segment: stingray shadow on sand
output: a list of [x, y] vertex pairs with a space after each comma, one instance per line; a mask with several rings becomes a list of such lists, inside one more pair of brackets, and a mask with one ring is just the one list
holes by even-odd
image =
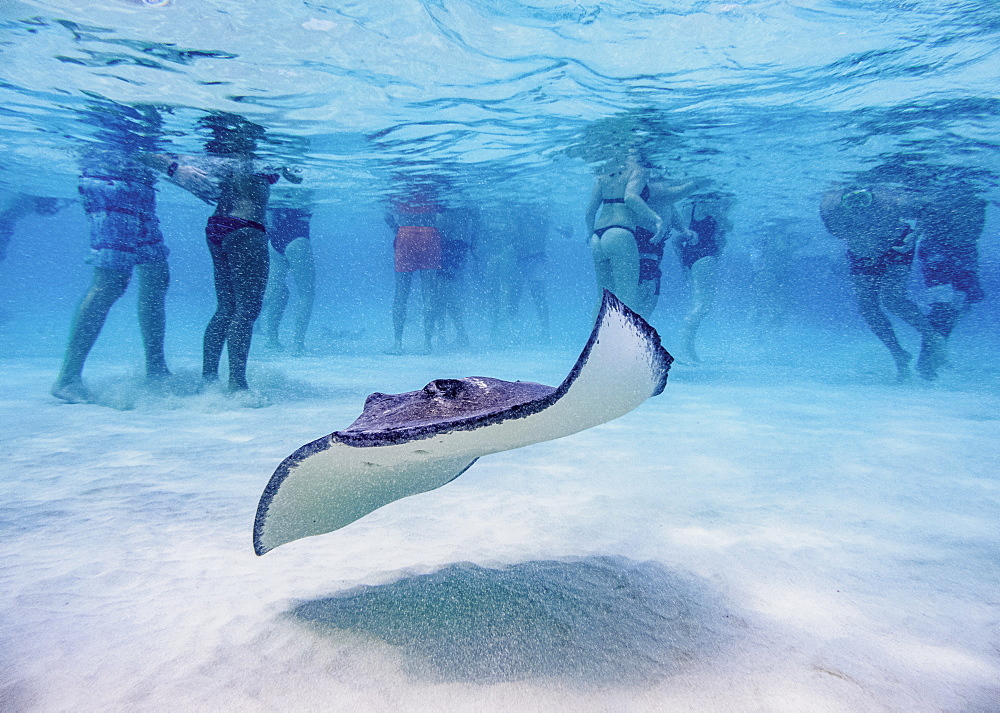
[[409, 675], [436, 680], [485, 683], [550, 677], [589, 685], [623, 685], [652, 683], [680, 670], [685, 665], [709, 657], [725, 637], [723, 632], [730, 619], [717, 594], [696, 578], [672, 572], [658, 563], [597, 556], [568, 561], [531, 561], [494, 569], [467, 563], [452, 564], [430, 574], [408, 577], [385, 585], [360, 587], [332, 597], [300, 602], [288, 614], [323, 637], [334, 637], [345, 631], [372, 637], [399, 648]]

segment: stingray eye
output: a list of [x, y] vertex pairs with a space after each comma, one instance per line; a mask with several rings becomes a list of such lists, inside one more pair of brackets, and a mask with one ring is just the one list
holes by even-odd
[[424, 387], [424, 392], [431, 396], [449, 398], [455, 397], [461, 392], [463, 385], [463, 381], [456, 379], [438, 379], [431, 382]]

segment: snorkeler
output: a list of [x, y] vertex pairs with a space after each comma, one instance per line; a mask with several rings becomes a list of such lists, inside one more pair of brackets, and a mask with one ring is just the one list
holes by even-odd
[[928, 195], [919, 212], [917, 224], [920, 237], [918, 251], [930, 306], [928, 318], [932, 326], [946, 339], [950, 336], [959, 318], [985, 297], [979, 280], [977, 242], [985, 226], [987, 203], [975, 193], [971, 186], [964, 183], [955, 183], [944, 187]]
[[160, 169], [176, 184], [200, 196], [213, 191], [213, 184], [202, 171], [161, 153], [159, 145], [161, 119], [155, 108], [143, 105], [132, 107], [106, 101], [94, 101], [83, 114], [84, 119], [96, 128], [94, 141], [84, 153], [79, 188], [89, 226], [91, 252], [88, 261], [94, 268], [93, 281], [75, 314], [61, 371], [51, 391], [52, 395], [69, 403], [87, 402], [90, 397], [81, 380], [84, 364], [99, 335], [112, 306], [125, 293], [134, 268], [139, 274], [138, 318], [144, 346], [147, 377], [153, 379], [169, 375], [164, 353], [165, 299], [169, 278], [167, 259], [169, 251], [164, 243], [156, 212], [153, 169]]
[[639, 297], [640, 257], [635, 231], [637, 226], [648, 225], [653, 227], [653, 242], [661, 240], [666, 227], [661, 217], [646, 204], [645, 199], [649, 197], [648, 174], [638, 159], [637, 150], [621, 151], [604, 166], [604, 172], [596, 178], [586, 214], [586, 222], [595, 269], [599, 297], [606, 288], [628, 306], [642, 315]]
[[301, 195], [295, 194], [287, 197], [282, 196], [279, 203], [271, 205], [268, 211], [268, 240], [270, 248], [270, 268], [263, 309], [265, 330], [268, 348], [278, 350], [282, 348], [279, 337], [280, 323], [290, 297], [290, 291], [286, 282], [290, 274], [295, 285], [296, 297], [293, 324], [292, 355], [301, 355], [305, 348], [305, 337], [313, 307], [315, 291], [315, 266], [310, 234], [311, 213]]
[[687, 357], [693, 363], [701, 362], [695, 346], [696, 335], [701, 323], [714, 306], [718, 279], [718, 258], [725, 244], [726, 233], [731, 227], [727, 219], [728, 203], [724, 195], [711, 193], [692, 201], [688, 228], [684, 235], [676, 244], [679, 259], [691, 287], [691, 306], [684, 320], [682, 343]]
[[298, 185], [303, 179], [284, 167], [262, 172], [256, 166], [257, 141], [264, 135], [264, 129], [237, 115], [219, 113], [203, 118], [200, 123], [211, 130], [213, 136], [206, 144], [206, 153], [220, 160], [216, 172], [219, 177], [219, 196], [214, 214], [209, 217], [206, 227], [206, 238], [213, 262], [215, 286], [218, 300], [217, 308], [205, 331], [203, 346], [203, 379], [217, 382], [222, 350], [226, 345], [229, 362], [229, 389], [234, 392], [249, 390], [246, 371], [254, 324], [261, 311], [268, 279], [269, 265], [267, 229], [264, 224], [271, 186], [282, 177]]
[[440, 293], [439, 283], [442, 264], [442, 248], [441, 235], [437, 226], [442, 209], [433, 197], [420, 193], [411, 197], [395, 201], [392, 210], [386, 214], [385, 221], [395, 233], [394, 244], [395, 287], [392, 315], [394, 342], [389, 354], [398, 355], [403, 353], [403, 337], [406, 319], [408, 301], [414, 273], [419, 273], [423, 305], [424, 353], [430, 353], [440, 310]]
[[917, 364], [918, 374], [925, 379], [934, 379], [945, 358], [943, 337], [907, 296], [907, 284], [914, 255], [914, 237], [912, 228], [904, 219], [913, 211], [902, 195], [885, 187], [876, 185], [869, 187], [854, 187], [831, 190], [823, 196], [820, 209], [821, 217], [829, 233], [847, 242], [850, 272], [860, 314], [873, 333], [883, 342], [894, 359], [900, 381], [908, 379], [911, 354], [900, 345], [888, 316], [881, 310], [882, 305], [917, 330], [922, 335], [922, 345]]

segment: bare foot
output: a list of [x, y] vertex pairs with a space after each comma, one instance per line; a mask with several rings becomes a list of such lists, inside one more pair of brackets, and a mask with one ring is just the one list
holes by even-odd
[[149, 387], [161, 387], [168, 378], [172, 376], [171, 372], [164, 367], [162, 370], [148, 371], [145, 377], [145, 385]]
[[231, 390], [227, 395], [229, 399], [234, 405], [244, 408], [263, 408], [271, 405], [270, 399], [260, 394], [256, 394], [248, 389]]
[[91, 396], [87, 389], [83, 385], [82, 380], [76, 380], [63, 384], [56, 383], [52, 388], [51, 395], [69, 404], [88, 403], [91, 401]]
[[926, 335], [923, 341], [917, 363], [917, 371], [921, 378], [932, 381], [938, 377], [937, 371], [945, 362], [945, 339], [936, 333]]
[[909, 381], [911, 377], [909, 365], [912, 359], [912, 355], [905, 351], [901, 351], [900, 353], [892, 355], [896, 363], [897, 373], [897, 383], [905, 383]]

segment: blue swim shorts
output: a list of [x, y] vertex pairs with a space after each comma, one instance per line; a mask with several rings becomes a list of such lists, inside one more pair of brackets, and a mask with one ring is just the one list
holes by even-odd
[[80, 181], [79, 189], [89, 222], [91, 255], [87, 262], [97, 267], [130, 272], [134, 266], [167, 260], [169, 252], [163, 240], [155, 210], [155, 189], [147, 182], [123, 177], [84, 175]]

